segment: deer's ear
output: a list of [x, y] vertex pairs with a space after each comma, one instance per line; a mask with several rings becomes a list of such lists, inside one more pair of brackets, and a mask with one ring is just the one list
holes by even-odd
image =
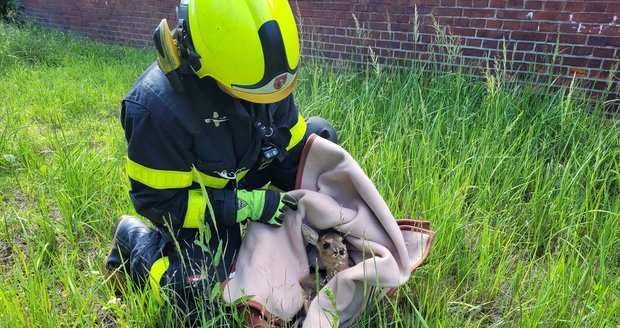
[[318, 237], [318, 232], [309, 226], [305, 224], [302, 224], [301, 227], [302, 235], [305, 241], [313, 245], [316, 245], [318, 241], [319, 235]]

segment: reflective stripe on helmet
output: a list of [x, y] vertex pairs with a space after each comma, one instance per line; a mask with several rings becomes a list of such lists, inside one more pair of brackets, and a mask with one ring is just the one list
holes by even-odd
[[287, 97], [291, 93], [295, 86], [297, 81], [296, 75], [288, 86], [283, 88], [278, 91], [271, 93], [262, 94], [245, 92], [238, 90], [232, 89], [222, 85], [230, 94], [238, 98], [248, 101], [256, 103], [265, 103], [263, 104], [273, 103], [277, 102]]
[[[286, 52], [282, 35], [279, 25], [276, 21], [272, 20], [263, 24], [258, 31], [258, 34], [263, 53], [264, 67], [263, 75], [261, 80], [251, 85], [246, 85], [232, 84], [231, 87], [236, 90], [240, 90], [251, 93], [272, 93], [286, 86], [291, 83], [296, 72], [296, 68], [290, 68], [287, 61]], [[278, 85], [279, 79], [284, 78], [284, 81]], [[285, 79], [289, 77], [287, 82]]]

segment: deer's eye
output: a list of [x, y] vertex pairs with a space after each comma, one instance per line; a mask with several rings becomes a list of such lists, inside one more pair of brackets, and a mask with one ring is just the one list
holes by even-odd
[[329, 249], [331, 245], [329, 244], [331, 243], [326, 242], [322, 244], [323, 248], [324, 249], [326, 250]]

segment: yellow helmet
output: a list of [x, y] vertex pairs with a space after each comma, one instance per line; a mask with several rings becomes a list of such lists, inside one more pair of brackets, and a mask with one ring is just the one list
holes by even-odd
[[294, 88], [297, 78], [296, 74], [300, 59], [300, 48], [297, 28], [293, 14], [287, 0], [182, 0], [179, 14], [186, 34], [197, 56], [190, 63], [193, 70], [201, 78], [209, 76], [214, 79], [233, 96], [256, 103], [269, 103], [276, 102], [288, 96]]

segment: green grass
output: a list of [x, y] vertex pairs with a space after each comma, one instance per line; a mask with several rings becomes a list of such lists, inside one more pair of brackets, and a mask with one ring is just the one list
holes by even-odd
[[[430, 257], [392, 299], [373, 302], [355, 323], [355, 327], [618, 327], [620, 319], [620, 123], [596, 113], [589, 114], [582, 93], [502, 80], [499, 72], [475, 78], [459, 70], [417, 65], [400, 71], [371, 67], [367, 70], [337, 69], [323, 63], [305, 63], [296, 93], [297, 102], [304, 116], [321, 115], [335, 124], [343, 145], [367, 172], [397, 217], [421, 217], [432, 222], [437, 235]], [[104, 45], [55, 31], [29, 26], [20, 29], [0, 24], [0, 326], [115, 326], [157, 326], [176, 321], [171, 311], [163, 311], [140, 291], [130, 290], [122, 301], [113, 302], [113, 292], [106, 287], [100, 270], [109, 246], [112, 223], [120, 214], [133, 213], [127, 194], [128, 184], [124, 174], [125, 139], [118, 118], [120, 101], [134, 81], [153, 60], [151, 51]], [[229, 316], [215, 320], [234, 326]]]

